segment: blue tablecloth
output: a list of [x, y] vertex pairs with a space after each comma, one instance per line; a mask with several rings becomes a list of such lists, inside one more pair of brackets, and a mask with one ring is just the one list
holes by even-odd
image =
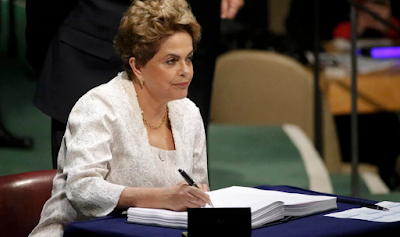
[[[327, 213], [323, 213], [309, 216], [283, 223], [257, 229], [252, 231], [252, 237], [259, 237], [263, 236], [274, 237], [334, 237], [357, 236], [400, 236], [400, 222], [390, 223], [368, 222], [368, 221], [348, 219], [340, 219], [322, 216]], [[67, 224], [65, 228], [64, 237], [87, 237], [96, 236], [101, 237], [103, 236], [116, 237], [180, 237], [185, 230], [159, 227], [150, 226], [126, 223], [127, 216], [122, 216], [116, 217], [109, 216], [83, 222], [72, 222]], [[262, 189], [283, 191], [297, 193], [323, 195], [329, 195], [298, 188], [287, 186], [270, 186], [264, 185], [257, 187]], [[338, 202], [338, 209], [330, 212], [334, 212], [341, 211], [359, 206], [351, 204], [342, 203]], [[349, 200], [353, 199], [361, 202], [373, 204], [377, 202], [376, 201], [341, 196], [340, 198]]]

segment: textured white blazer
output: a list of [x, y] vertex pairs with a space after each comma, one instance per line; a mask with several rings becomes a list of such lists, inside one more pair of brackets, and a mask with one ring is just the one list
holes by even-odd
[[205, 131], [199, 109], [187, 98], [173, 101], [168, 103], [168, 113], [175, 145], [175, 151], [160, 151], [150, 146], [147, 131], [142, 120], [142, 113], [132, 81], [128, 80], [127, 76], [124, 71], [107, 83], [93, 89], [80, 98], [72, 110], [69, 117], [66, 130], [58, 156], [58, 171], [53, 181], [52, 195], [43, 208], [39, 224], [32, 232], [30, 236], [62, 237], [64, 225], [70, 221], [83, 220], [106, 215], [113, 211], [124, 188], [128, 186], [133, 187], [165, 187], [175, 185], [183, 180], [178, 171], [179, 168], [184, 169], [196, 182], [208, 184]]

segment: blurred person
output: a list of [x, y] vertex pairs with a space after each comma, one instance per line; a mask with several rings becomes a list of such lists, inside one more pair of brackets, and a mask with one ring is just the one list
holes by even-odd
[[[68, 119], [67, 127], [58, 158], [58, 171], [53, 181], [52, 196], [44, 205], [39, 223], [29, 236], [34, 237], [43, 236], [62, 237], [65, 223], [80, 220], [86, 220], [107, 215], [114, 211], [125, 210], [130, 207], [158, 208], [179, 211], [204, 206], [211, 203], [208, 194], [207, 161], [205, 130], [199, 110], [186, 96], [193, 76], [192, 56], [200, 37], [200, 26], [190, 10], [185, 0], [134, 0], [122, 18], [115, 42], [115, 46], [121, 56], [124, 70], [107, 83], [92, 89], [80, 98], [73, 108]], [[187, 184], [178, 172], [179, 168], [186, 170], [198, 182], [199, 188]]]
[[[315, 14], [318, 14], [319, 24], [319, 38], [321, 42], [333, 39], [332, 31], [338, 23], [349, 19], [349, 4], [347, 0], [323, 1], [319, 1], [319, 8], [315, 10], [315, 0], [301, 0], [303, 1], [291, 0], [289, 12], [285, 24], [289, 41], [292, 46], [291, 52], [289, 55], [304, 64], [309, 63], [304, 55], [306, 51], [313, 51], [315, 47]], [[323, 50], [322, 46], [320, 50]]]
[[[357, 31], [358, 37], [365, 38], [390, 38], [394, 39], [399, 37], [399, 33], [396, 31], [388, 27], [379, 21], [375, 19], [369, 14], [364, 11], [359, 10], [357, 16]], [[370, 10], [378, 14], [382, 18], [387, 21], [397, 26], [400, 26], [400, 23], [398, 19], [392, 15], [391, 4], [391, 0], [357, 0]], [[343, 21], [336, 26], [333, 31], [333, 38], [342, 38], [350, 40], [351, 36], [351, 25], [350, 21]]]

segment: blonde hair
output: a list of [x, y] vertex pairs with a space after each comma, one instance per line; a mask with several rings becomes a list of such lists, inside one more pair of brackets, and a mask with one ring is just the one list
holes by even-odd
[[201, 32], [201, 28], [194, 16], [190, 8], [185, 0], [143, 0], [145, 1], [134, 0], [123, 16], [120, 23], [117, 36], [114, 40], [114, 46], [121, 56], [124, 67], [130, 78], [134, 75], [129, 64], [129, 58], [134, 57], [137, 65], [142, 66], [146, 64], [158, 51], [162, 42], [167, 38], [177, 32], [187, 32], [192, 36], [194, 50], [200, 40]]

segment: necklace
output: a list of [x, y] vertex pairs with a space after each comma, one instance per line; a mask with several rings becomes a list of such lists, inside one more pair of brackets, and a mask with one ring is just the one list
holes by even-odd
[[143, 120], [144, 124], [149, 126], [152, 129], [157, 129], [161, 127], [167, 119], [168, 115], [168, 108], [167, 106], [166, 111], [162, 120], [160, 124], [158, 125], [154, 125], [147, 121], [143, 115]]

